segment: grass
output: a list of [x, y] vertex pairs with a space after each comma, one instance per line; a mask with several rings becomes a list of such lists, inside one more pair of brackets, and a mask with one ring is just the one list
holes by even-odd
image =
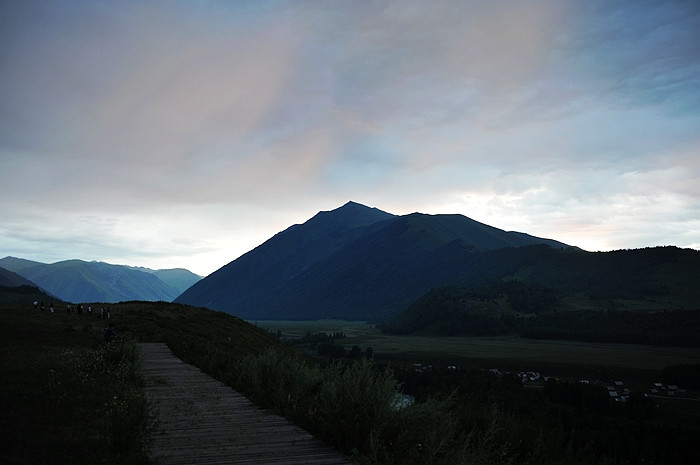
[[2, 376], [0, 387], [0, 461], [3, 465], [31, 463], [56, 464], [138, 464], [148, 462], [144, 447], [148, 438], [148, 413], [141, 389], [136, 342], [166, 342], [179, 357], [204, 369], [219, 379], [231, 381], [233, 376], [229, 363], [275, 347], [288, 352], [293, 351], [266, 332], [229, 315], [198, 308], [160, 302], [129, 302], [103, 305], [111, 311], [111, 320], [119, 334], [118, 343], [104, 344], [103, 332], [107, 322], [98, 318], [96, 311], [104, 304], [93, 304], [93, 315], [67, 314], [64, 305], [57, 305], [55, 313], [34, 310], [31, 304], [0, 305], [0, 372]]
[[280, 330], [285, 337], [300, 337], [308, 333], [342, 331], [347, 337], [335, 342], [349, 348], [355, 344], [363, 348], [372, 347], [376, 356], [411, 362], [425, 363], [429, 360], [438, 360], [447, 365], [478, 366], [488, 368], [502, 365], [540, 367], [558, 367], [567, 371], [575, 371], [577, 367], [604, 367], [617, 368], [627, 371], [651, 372], [656, 373], [666, 366], [689, 363], [700, 363], [700, 349], [611, 343], [599, 343], [572, 341], [527, 339], [511, 336], [486, 337], [404, 336], [383, 333], [374, 326], [363, 322], [352, 322], [337, 320], [322, 320], [318, 321], [260, 321], [256, 325], [275, 331]]
[[[366, 360], [337, 362], [324, 369], [269, 334], [278, 330], [286, 337], [302, 337], [308, 332], [343, 332], [347, 337], [336, 342], [373, 348], [376, 355], [401, 362], [422, 361], [428, 356], [445, 364], [472, 363], [490, 369], [498, 361], [531, 366], [540, 363], [576, 371], [598, 365], [657, 373], [663, 365], [698, 362], [698, 350], [623, 345], [524, 340], [513, 338], [442, 338], [389, 336], [364, 323], [335, 321], [307, 322], [257, 322], [257, 327], [229, 315], [200, 308], [160, 302], [129, 302], [110, 306], [112, 319], [124, 343], [117, 346], [101, 342], [105, 321], [93, 316], [44, 313], [14, 306], [0, 308], [0, 368], [4, 378], [0, 389], [2, 437], [0, 463], [118, 463], [131, 464], [147, 462], [144, 452], [147, 413], [140, 394], [135, 342], [166, 342], [176, 355], [243, 393], [261, 406], [276, 411], [367, 464], [536, 463], [594, 463], [583, 447], [571, 453], [571, 430], [566, 415], [541, 416], [542, 399], [527, 396], [518, 384], [480, 372], [467, 379], [462, 396], [433, 397], [403, 409], [390, 408], [398, 389], [392, 373]], [[511, 411], [497, 404], [493, 397], [498, 391], [503, 398]], [[566, 423], [551, 426], [552, 419]]]
[[0, 307], [0, 370], [3, 380], [0, 390], [1, 439], [0, 462], [4, 464], [36, 463], [51, 464], [118, 463], [133, 464], [146, 462], [144, 447], [147, 436], [145, 400], [141, 392], [134, 342], [124, 339], [108, 344], [102, 341], [103, 325], [74, 315], [36, 311], [27, 307]]

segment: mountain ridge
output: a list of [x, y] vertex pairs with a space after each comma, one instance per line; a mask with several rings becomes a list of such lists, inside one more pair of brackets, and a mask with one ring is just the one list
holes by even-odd
[[66, 260], [48, 264], [12, 257], [0, 258], [0, 266], [5, 268], [33, 282], [43, 290], [59, 298], [69, 302], [114, 302], [132, 300], [157, 301], [171, 301], [185, 289], [201, 278], [187, 270], [153, 270], [122, 265], [115, 265], [97, 261], [88, 262], [76, 259]]
[[[510, 233], [481, 223], [461, 215], [430, 215], [415, 213], [399, 216], [353, 202], [349, 202], [334, 210], [318, 213], [304, 223], [292, 226], [277, 234], [261, 245], [201, 280], [178, 297], [175, 302], [203, 306], [231, 313], [246, 319], [314, 319], [319, 318], [380, 319], [397, 312], [420, 292], [455, 277], [444, 271], [444, 264], [450, 262], [452, 253], [457, 251], [463, 256], [496, 248], [540, 244], [563, 248], [571, 246], [549, 239], [539, 238], [522, 233]], [[290, 246], [297, 247], [290, 253]]]
[[10, 287], [29, 286], [35, 286], [37, 285], [30, 280], [25, 278], [17, 273], [7, 269], [8, 268], [0, 267], [0, 286]]

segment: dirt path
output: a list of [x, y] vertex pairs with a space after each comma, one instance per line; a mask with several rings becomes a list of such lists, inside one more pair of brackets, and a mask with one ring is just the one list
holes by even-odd
[[159, 464], [299, 464], [350, 465], [350, 461], [339, 453], [305, 431], [283, 418], [257, 408], [245, 397], [190, 365], [175, 357], [165, 344], [139, 344], [142, 360], [142, 368], [145, 379], [145, 392], [156, 420], [156, 430], [153, 436], [150, 456]]

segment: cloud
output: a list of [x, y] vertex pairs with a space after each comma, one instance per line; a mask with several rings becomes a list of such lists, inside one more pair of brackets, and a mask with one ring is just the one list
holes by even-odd
[[9, 174], [0, 187], [0, 194], [14, 201], [0, 205], [2, 243], [12, 250], [62, 250], [67, 259], [95, 253], [150, 262], [197, 261], [200, 273], [222, 265], [288, 226], [352, 199], [396, 213], [461, 213], [489, 224], [555, 238], [595, 249], [673, 242], [682, 245], [698, 245], [698, 134], [700, 115], [700, 9], [694, 1], [472, 1], [304, 2], [231, 2], [29, 1], [6, 4], [0, 25], [0, 171]]

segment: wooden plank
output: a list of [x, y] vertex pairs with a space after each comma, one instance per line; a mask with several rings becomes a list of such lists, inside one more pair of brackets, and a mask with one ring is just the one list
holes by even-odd
[[145, 379], [144, 390], [154, 417], [156, 428], [151, 442], [150, 455], [155, 463], [168, 465], [185, 464], [199, 465], [230, 464], [269, 464], [286, 465], [301, 464], [348, 465], [352, 463], [349, 459], [300, 428], [283, 418], [258, 408], [244, 396], [207, 375], [194, 366], [186, 364], [174, 356], [165, 344], [139, 344], [143, 374]]

